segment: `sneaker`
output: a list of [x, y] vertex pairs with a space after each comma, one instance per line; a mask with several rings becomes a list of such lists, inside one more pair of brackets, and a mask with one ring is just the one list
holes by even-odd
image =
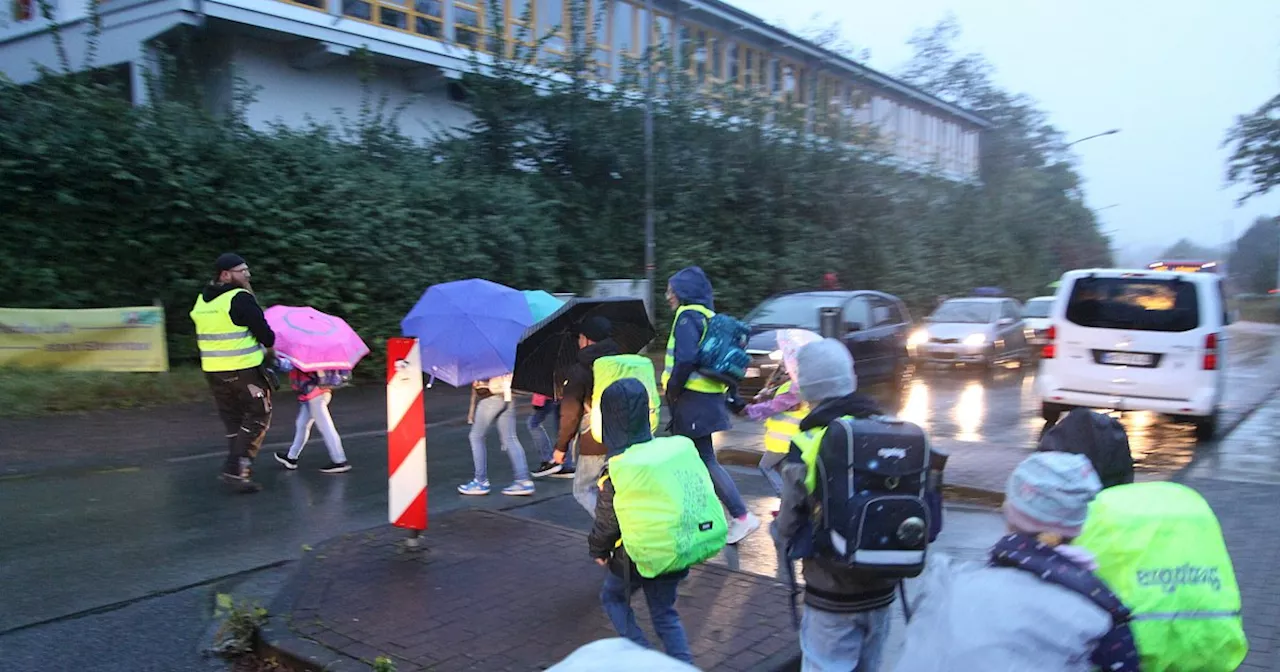
[[553, 478], [571, 479], [575, 477], [575, 466], [568, 466], [560, 465], [561, 469], [552, 475]]
[[562, 470], [563, 465], [549, 461], [547, 462], [543, 462], [533, 473], [533, 477], [544, 477], [556, 474]]
[[739, 519], [735, 518], [728, 523], [728, 527], [726, 544], [736, 544], [756, 530], [760, 527], [761, 522], [759, 518], [750, 512], [743, 518]]
[[219, 477], [223, 482], [229, 484], [238, 492], [244, 494], [250, 494], [259, 492], [263, 489], [261, 484], [251, 480], [248, 477], [224, 472]]
[[337, 463], [332, 462], [319, 470], [323, 473], [332, 474], [346, 473], [352, 469], [349, 463], [344, 461], [345, 462]]
[[535, 487], [532, 481], [517, 481], [502, 490], [502, 494], [512, 496], [528, 496], [533, 495], [535, 491]]
[[486, 495], [490, 493], [490, 483], [487, 481], [479, 481], [474, 479], [466, 484], [458, 486], [458, 493], [465, 495]]
[[298, 460], [287, 457], [287, 454], [277, 452], [273, 454], [276, 461], [287, 469], [292, 470], [296, 470], [298, 467]]

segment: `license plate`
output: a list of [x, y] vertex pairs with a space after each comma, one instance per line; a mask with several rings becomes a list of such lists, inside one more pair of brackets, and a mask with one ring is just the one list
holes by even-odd
[[757, 367], [750, 367], [745, 370], [744, 378], [757, 378], [761, 376], [761, 370]]
[[1106, 352], [1101, 354], [1100, 359], [1101, 363], [1110, 365], [1144, 367], [1151, 367], [1154, 363], [1154, 355], [1143, 353], [1115, 352]]
[[936, 352], [932, 355], [939, 359], [955, 359], [955, 353], [943, 351], [944, 352]]

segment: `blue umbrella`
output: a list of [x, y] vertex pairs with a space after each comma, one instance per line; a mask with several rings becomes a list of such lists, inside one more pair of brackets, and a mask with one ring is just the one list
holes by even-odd
[[533, 322], [537, 323], [554, 313], [564, 305], [564, 301], [543, 290], [523, 290], [522, 293], [525, 297], [531, 310]]
[[431, 375], [457, 387], [479, 380], [511, 373], [514, 367], [516, 345], [525, 331], [534, 321], [528, 302], [522, 293], [506, 286], [481, 279], [469, 279], [430, 286], [400, 324], [405, 335], [419, 339], [423, 370]]

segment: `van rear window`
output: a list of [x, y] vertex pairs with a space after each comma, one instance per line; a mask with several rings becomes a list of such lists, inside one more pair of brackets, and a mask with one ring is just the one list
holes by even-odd
[[1075, 281], [1066, 309], [1066, 320], [1083, 327], [1168, 332], [1182, 332], [1199, 327], [1199, 310], [1196, 284], [1182, 280], [1133, 277], [1135, 278], [1082, 278]]

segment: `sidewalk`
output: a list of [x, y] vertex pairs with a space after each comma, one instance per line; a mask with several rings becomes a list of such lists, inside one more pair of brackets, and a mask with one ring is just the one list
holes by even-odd
[[[566, 495], [500, 512], [468, 510], [432, 517], [423, 552], [408, 552], [396, 545], [409, 533], [384, 526], [334, 539], [306, 554], [291, 585], [271, 606], [272, 622], [263, 637], [273, 649], [316, 665], [338, 663], [334, 670], [369, 669], [357, 659], [371, 661], [380, 654], [394, 658], [399, 670], [502, 669], [543, 669], [587, 642], [615, 635], [597, 602], [602, 571], [587, 558], [585, 535], [592, 521], [571, 497]], [[694, 570], [681, 589], [678, 608], [689, 634], [698, 667], [704, 670], [782, 670], [798, 661], [798, 641], [792, 625], [786, 586], [778, 582], [777, 555], [765, 528]], [[947, 509], [944, 532], [932, 549], [966, 559], [980, 559], [1003, 529], [1003, 518], [990, 510], [956, 507]], [[756, 471], [730, 467], [749, 508], [767, 522], [778, 501]], [[889, 644], [893, 657], [901, 646], [901, 610], [895, 607], [896, 631]], [[634, 601], [642, 628], [652, 633], [641, 597]]]

